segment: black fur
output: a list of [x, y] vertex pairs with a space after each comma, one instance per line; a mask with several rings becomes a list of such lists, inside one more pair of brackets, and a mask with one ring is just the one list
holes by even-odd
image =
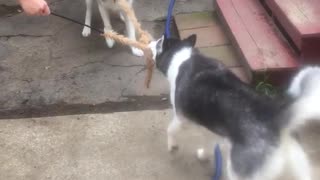
[[[248, 177], [258, 170], [266, 159], [266, 156], [278, 145], [280, 136], [280, 130], [286, 122], [279, 117], [285, 106], [278, 101], [269, 97], [259, 94], [248, 85], [244, 83], [240, 80], [221, 63], [217, 60], [203, 56], [195, 49], [193, 49], [192, 56], [180, 66], [179, 73], [176, 82], [175, 102], [176, 112], [220, 135], [228, 137], [232, 143], [231, 159], [234, 171], [239, 175], [243, 177]], [[164, 39], [162, 52], [156, 56], [156, 65], [165, 75], [171, 62], [173, 55], [181, 49], [188, 46], [193, 47], [195, 43], [195, 36], [192, 36], [187, 39], [181, 41], [176, 39]]]

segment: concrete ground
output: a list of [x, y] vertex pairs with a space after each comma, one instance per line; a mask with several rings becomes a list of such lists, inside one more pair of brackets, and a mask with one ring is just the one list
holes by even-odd
[[[167, 94], [168, 87], [162, 75], [156, 71], [150, 89], [144, 89], [145, 70], [144, 65], [145, 60], [131, 55], [129, 48], [117, 44], [113, 49], [108, 49], [103, 38], [95, 32], [88, 39], [81, 36], [82, 28], [81, 26], [53, 16], [45, 17], [29, 17], [23, 14], [17, 14], [17, 8], [12, 1], [0, 0], [1, 23], [0, 32], [0, 117], [18, 117], [67, 114], [72, 114], [80, 108], [79, 113], [89, 113], [93, 111], [101, 111], [105, 112], [148, 109], [168, 107], [168, 103], [161, 101]], [[139, 19], [145, 28], [157, 39], [163, 32], [163, 19], [166, 13], [167, 3], [161, 0], [146, 1], [142, 0], [137, 0], [134, 5]], [[85, 8], [84, 1], [58, 0], [49, 0], [52, 11], [83, 22], [85, 14]], [[176, 12], [204, 11], [213, 9], [213, 1], [207, 0], [197, 4], [197, 0], [188, 1], [178, 0]], [[92, 25], [102, 29], [102, 21], [96, 7]], [[123, 33], [125, 28], [122, 22], [115, 18], [113, 24], [116, 31]], [[140, 107], [135, 106], [140, 103]], [[130, 105], [134, 100], [134, 104]]]
[[[211, 174], [210, 163], [203, 165], [195, 160], [193, 143], [187, 143], [191, 140], [195, 142], [203, 142], [203, 137], [198, 141], [199, 131], [190, 130], [188, 138], [182, 137], [184, 153], [173, 156], [167, 153], [165, 131], [167, 123], [170, 118], [168, 95], [168, 85], [164, 77], [156, 70], [150, 89], [144, 89], [144, 59], [132, 56], [128, 48], [118, 45], [112, 49], [107, 48], [104, 41], [99, 35], [94, 33], [86, 39], [81, 36], [82, 27], [59, 18], [51, 16], [47, 17], [29, 17], [17, 12], [18, 7], [14, 1], [0, 0], [0, 145], [0, 179], [12, 180], [23, 179], [139, 179], [208, 179]], [[167, 2], [160, 0], [147, 1], [137, 0], [134, 5], [139, 19], [147, 30], [156, 38], [162, 34]], [[83, 22], [85, 9], [84, 1], [49, 0], [50, 6], [53, 11]], [[199, 4], [196, 0], [188, 1], [178, 0], [176, 12], [206, 11], [214, 8], [211, 0], [206, 0]], [[124, 33], [124, 25], [115, 17], [113, 23], [115, 30]], [[93, 20], [93, 25], [102, 29], [101, 19], [96, 11]], [[114, 113], [120, 111], [124, 113]]]
[[69, 180], [106, 180], [110, 179], [119, 180], [167, 180], [165, 179], [180, 180], [210, 179], [212, 167], [210, 163], [201, 163], [195, 159], [196, 148], [202, 146], [206, 141], [212, 142], [213, 135], [193, 127], [189, 127], [179, 135], [180, 151], [175, 154], [171, 154], [167, 152], [165, 129], [172, 112], [168, 110], [156, 111], [126, 112], [121, 113], [80, 115], [40, 118], [34, 118], [0, 121], [0, 180], [40, 180], [44, 179]]
[[[147, 111], [123, 112], [104, 114], [94, 114], [48, 117], [0, 120], [0, 180], [41, 180], [45, 179], [66, 180], [110, 180], [125, 180], [210, 180], [213, 173], [213, 152], [209, 162], [200, 162], [195, 155], [196, 149], [203, 146], [212, 150], [215, 143], [220, 143], [224, 159], [228, 150], [223, 141], [203, 128], [187, 125], [178, 135], [179, 151], [172, 153], [167, 153], [166, 134], [167, 125], [172, 115], [171, 110], [151, 110]], [[320, 126], [314, 124], [304, 129], [301, 134], [300, 140], [304, 146], [313, 165], [314, 180], [318, 179], [320, 167], [320, 147], [318, 141], [320, 134], [319, 130]], [[280, 180], [289, 180], [293, 179], [286, 175]]]
[[[143, 85], [145, 74], [144, 59], [132, 56], [128, 48], [118, 45], [112, 49], [107, 48], [102, 38], [97, 33], [85, 39], [81, 35], [82, 27], [55, 17], [29, 17], [18, 13], [15, 1], [0, 0], [0, 143], [0, 180], [81, 179], [103, 179], [180, 180], [209, 179], [212, 174], [212, 163], [202, 163], [196, 160], [194, 154], [197, 147], [204, 145], [211, 148], [219, 139], [202, 128], [190, 126], [179, 135], [180, 149], [175, 155], [166, 152], [166, 127], [171, 115], [168, 99], [168, 84], [162, 75], [156, 71], [150, 89], [145, 89]], [[163, 30], [163, 21], [168, 0], [136, 0], [135, 6], [137, 14], [143, 25], [154, 37], [159, 37]], [[56, 12], [78, 20], [83, 21], [85, 8], [84, 1], [62, 0], [49, 0], [50, 7]], [[320, 147], [317, 141], [320, 133], [315, 125], [302, 131], [301, 141], [311, 158], [316, 172], [320, 164]], [[176, 13], [213, 10], [213, 0], [177, 0]], [[124, 32], [124, 25], [115, 18], [113, 25], [117, 31]], [[93, 25], [101, 28], [102, 24], [98, 13], [95, 13]]]

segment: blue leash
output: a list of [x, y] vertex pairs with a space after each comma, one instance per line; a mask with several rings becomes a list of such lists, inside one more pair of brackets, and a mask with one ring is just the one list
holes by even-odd
[[[221, 178], [222, 174], [222, 163], [223, 165], [222, 155], [219, 144], [218, 143], [215, 147], [214, 151], [215, 159], [215, 173], [213, 177], [212, 176], [212, 180], [218, 180]], [[172, 13], [174, 8], [175, 0], [170, 0], [170, 1], [167, 14], [165, 29], [164, 36], [165, 38], [169, 38], [171, 37], [170, 26], [171, 25]]]
[[169, 38], [171, 37], [170, 26], [172, 17], [172, 13], [174, 8], [175, 0], [170, 0], [170, 1], [167, 14], [165, 29], [165, 33], [164, 36], [165, 38]]
[[215, 173], [213, 177], [212, 176], [212, 180], [219, 180], [221, 178], [222, 174], [222, 166], [223, 164], [222, 155], [219, 144], [218, 143], [215, 147], [214, 151], [215, 159]]

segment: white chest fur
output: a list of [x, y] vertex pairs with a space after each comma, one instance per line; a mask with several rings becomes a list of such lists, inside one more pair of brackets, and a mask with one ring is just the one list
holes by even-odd
[[169, 66], [167, 73], [167, 75], [170, 85], [170, 95], [171, 103], [174, 109], [175, 109], [175, 97], [176, 83], [177, 75], [178, 77], [180, 67], [182, 64], [184, 62], [190, 58], [192, 53], [192, 48], [188, 47], [189, 48], [184, 48], [179, 51], [174, 55], [170, 65]]

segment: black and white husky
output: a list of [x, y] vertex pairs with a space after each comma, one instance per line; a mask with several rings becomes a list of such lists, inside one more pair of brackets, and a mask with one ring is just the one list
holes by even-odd
[[[122, 20], [125, 22], [127, 34], [130, 39], [135, 40], [136, 40], [136, 35], [134, 25], [126, 15], [127, 14], [123, 13], [117, 3], [117, 0], [96, 0], [98, 4], [98, 8], [104, 24], [104, 32], [106, 32], [113, 31], [112, 26], [110, 22], [110, 11], [114, 11], [118, 12]], [[86, 9], [85, 24], [91, 26], [92, 10], [93, 0], [85, 0], [86, 2]], [[133, 54], [137, 56], [141, 56], [143, 55], [143, 51], [134, 47], [130, 47]], [[85, 26], [83, 29], [82, 34], [85, 38], [91, 34], [91, 30], [90, 28]], [[109, 48], [113, 47], [115, 43], [113, 39], [106, 38], [106, 43]], [[133, 0], [127, 0], [130, 5], [132, 6]]]
[[[193, 122], [206, 128], [215, 133], [227, 138], [230, 142], [231, 148], [227, 158], [227, 175], [230, 180], [276, 180], [283, 172], [288, 167], [296, 180], [311, 180], [312, 178], [308, 160], [302, 148], [292, 136], [292, 131], [300, 125], [311, 119], [320, 119], [320, 112], [318, 108], [320, 100], [320, 68], [307, 68], [298, 74], [291, 84], [288, 92], [295, 99], [287, 103], [282, 103], [278, 100], [259, 94], [248, 85], [240, 80], [222, 64], [217, 60], [203, 56], [194, 47], [197, 37], [193, 35], [183, 40], [162, 38], [149, 44], [152, 49], [157, 68], [168, 77], [170, 85], [170, 95], [174, 113], [174, 117], [167, 129], [168, 141], [168, 150], [171, 151], [178, 147], [176, 140], [176, 135], [180, 129], [182, 124], [186, 122]], [[198, 153], [198, 157], [204, 155]]]

